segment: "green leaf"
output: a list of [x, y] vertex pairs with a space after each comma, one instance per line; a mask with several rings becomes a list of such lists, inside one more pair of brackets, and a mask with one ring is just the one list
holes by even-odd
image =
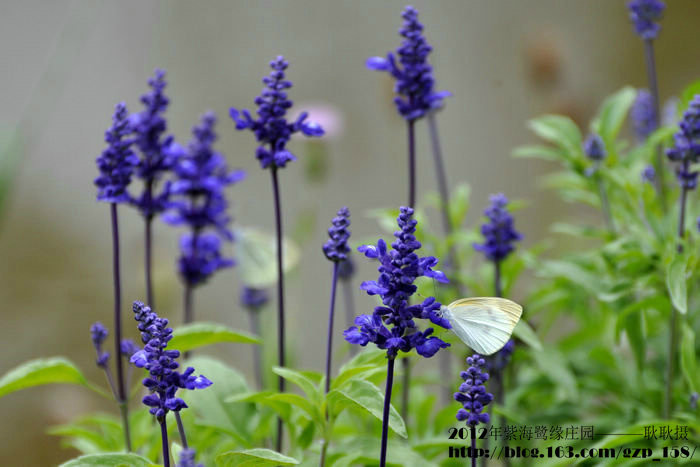
[[199, 348], [208, 345], [220, 343], [237, 343], [260, 344], [261, 342], [259, 338], [245, 332], [233, 330], [221, 324], [205, 322], [194, 322], [196, 323], [187, 324], [174, 329], [172, 341], [168, 345], [183, 352]]
[[537, 335], [530, 325], [523, 319], [521, 319], [514, 328], [513, 333], [514, 336], [521, 340], [533, 349], [537, 351], [542, 351], [543, 349], [542, 344]]
[[686, 314], [687, 310], [687, 297], [686, 270], [688, 257], [680, 254], [675, 256], [669, 265], [667, 270], [666, 283], [672, 303], [677, 310], [682, 314]]
[[[276, 241], [274, 236], [258, 229], [245, 227], [234, 230], [236, 240], [235, 247], [235, 253], [237, 260], [237, 267], [244, 284], [251, 287], [264, 288], [276, 284], [277, 280]], [[299, 250], [295, 243], [285, 237], [283, 241], [283, 263], [284, 273], [288, 272], [295, 267], [299, 260]]]
[[456, 226], [462, 225], [469, 208], [470, 201], [469, 201], [471, 189], [469, 185], [462, 183], [455, 188], [451, 197], [448, 208], [451, 225]]
[[532, 131], [542, 138], [562, 148], [566, 152], [562, 155], [568, 159], [572, 159], [581, 153], [581, 134], [577, 125], [568, 117], [557, 115], [545, 115], [530, 121], [528, 125]]
[[315, 421], [322, 424], [323, 420], [319, 407], [315, 406], [305, 398], [297, 394], [291, 393], [272, 393], [266, 397], [267, 400], [283, 402], [298, 407], [304, 411]]
[[221, 454], [216, 457], [216, 465], [219, 467], [263, 467], [268, 466], [272, 467], [281, 465], [282, 466], [295, 465], [300, 464], [298, 460], [268, 449], [259, 448], [250, 450], [236, 451], [232, 451]]
[[316, 402], [320, 402], [320, 392], [319, 390], [312, 380], [300, 372], [292, 369], [279, 367], [273, 367], [273, 372], [287, 380], [288, 380], [300, 387], [311, 401]]
[[92, 454], [79, 457], [61, 464], [60, 467], [154, 467], [155, 465], [147, 459], [135, 454], [127, 453], [104, 453], [100, 454]]
[[70, 361], [62, 357], [51, 357], [53, 358], [38, 359], [27, 362], [7, 372], [0, 380], [0, 398], [15, 391], [27, 388], [41, 385], [57, 383], [66, 384], [75, 384], [90, 387], [88, 382], [78, 368]]
[[[334, 389], [328, 393], [328, 398], [329, 404], [333, 406], [332, 412], [336, 415], [342, 411], [345, 407], [350, 407], [358, 409], [368, 412], [382, 422], [383, 416], [383, 412], [384, 396], [380, 389], [369, 382], [361, 380], [353, 380], [350, 384], [338, 389]], [[408, 438], [404, 421], [393, 406], [390, 407], [389, 422], [389, 426], [395, 433], [404, 438]]]
[[559, 161], [566, 160], [566, 158], [561, 151], [551, 147], [540, 145], [528, 145], [526, 146], [521, 146], [512, 151], [512, 156], [515, 158], [536, 158], [551, 161]]
[[687, 382], [690, 388], [693, 392], [698, 392], [698, 371], [695, 350], [695, 334], [692, 328], [687, 323], [683, 323], [681, 331], [682, 332], [680, 349], [681, 365], [682, 371]]
[[637, 91], [631, 87], [626, 87], [605, 99], [598, 115], [592, 124], [593, 130], [601, 136], [608, 150], [614, 149], [614, 142], [624, 122], [630, 108], [635, 99]]
[[700, 94], [700, 79], [692, 83], [687, 87], [683, 90], [678, 108], [679, 113], [683, 112], [687, 109], [690, 102], [694, 97], [696, 95]]

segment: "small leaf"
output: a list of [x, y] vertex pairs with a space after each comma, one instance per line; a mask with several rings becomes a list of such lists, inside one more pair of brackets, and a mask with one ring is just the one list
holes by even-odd
[[60, 467], [155, 467], [155, 464], [144, 458], [136, 454], [118, 453], [103, 453], [95, 454], [85, 455], [61, 464]]
[[525, 320], [521, 319], [515, 327], [513, 331], [513, 335], [524, 342], [526, 344], [533, 349], [537, 351], [542, 351], [543, 347], [541, 342], [535, 332]]
[[[375, 386], [371, 383], [361, 380], [354, 380], [350, 384], [339, 389], [335, 389], [329, 392], [328, 396], [329, 404], [333, 404], [336, 409], [332, 411], [337, 415], [347, 406], [357, 408], [368, 412], [381, 421], [383, 420], [383, 412], [384, 396], [380, 389]], [[390, 407], [389, 422], [389, 426], [395, 433], [404, 438], [408, 438], [404, 421], [393, 406]]]
[[628, 112], [635, 99], [637, 91], [631, 87], [626, 87], [606, 98], [601, 107], [598, 117], [594, 120], [593, 127], [593, 131], [597, 132], [601, 137], [609, 150], [614, 147], [615, 140], [624, 122]]
[[[234, 234], [236, 239], [235, 248], [238, 269], [244, 284], [250, 287], [263, 288], [276, 284], [277, 280], [276, 240], [274, 236], [258, 229], [245, 227], [234, 230]], [[299, 250], [295, 243], [285, 237], [283, 241], [283, 263], [284, 273], [288, 272], [295, 267], [299, 260], [300, 255]]]
[[528, 146], [521, 146], [512, 151], [512, 156], [515, 158], [536, 158], [551, 161], [559, 161], [566, 160], [566, 158], [561, 151], [551, 147], [540, 145], [530, 145]]
[[187, 324], [174, 329], [172, 339], [168, 346], [183, 352], [199, 348], [208, 345], [220, 343], [239, 343], [260, 344], [261, 342], [258, 338], [245, 332], [233, 330], [221, 324], [204, 322], [194, 322], [196, 323]]
[[0, 398], [15, 391], [27, 388], [41, 385], [57, 383], [68, 384], [75, 384], [89, 387], [89, 384], [78, 368], [70, 361], [62, 357], [54, 357], [45, 359], [38, 359], [27, 362], [7, 372], [0, 380]]
[[300, 387], [305, 393], [310, 400], [316, 402], [320, 401], [320, 392], [312, 380], [300, 372], [292, 369], [279, 367], [273, 367], [273, 372], [287, 380], [288, 380]]
[[216, 465], [219, 467], [251, 467], [280, 466], [296, 465], [300, 462], [293, 458], [285, 456], [275, 451], [261, 448], [239, 451], [232, 451], [221, 454], [216, 457]]
[[568, 117], [557, 115], [545, 115], [530, 121], [528, 125], [532, 131], [542, 138], [549, 142], [557, 145], [564, 150], [563, 156], [567, 159], [572, 159], [581, 154], [581, 134], [577, 125]]
[[687, 291], [686, 278], [687, 256], [683, 255], [676, 255], [669, 265], [667, 270], [666, 283], [672, 303], [677, 310], [682, 314], [686, 314], [687, 310]]

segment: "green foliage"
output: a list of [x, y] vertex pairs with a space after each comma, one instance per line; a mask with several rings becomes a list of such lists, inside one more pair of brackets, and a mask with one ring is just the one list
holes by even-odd
[[269, 466], [271, 467], [280, 465], [282, 466], [297, 465], [300, 463], [296, 459], [289, 457], [268, 449], [257, 448], [248, 450], [223, 453], [216, 458], [216, 465], [220, 467], [231, 467], [235, 466], [242, 467], [262, 467]]
[[258, 338], [247, 333], [233, 330], [223, 325], [215, 323], [199, 322], [184, 325], [173, 330], [173, 337], [170, 343], [172, 347], [184, 352], [188, 351], [212, 344], [223, 343], [237, 343], [260, 344], [261, 342]]
[[0, 378], [0, 397], [22, 389], [43, 385], [56, 383], [82, 385], [80, 386], [90, 387], [90, 385], [78, 368], [70, 361], [62, 357], [54, 357], [50, 358], [33, 360], [20, 365], [8, 372]]
[[156, 467], [156, 465], [144, 458], [135, 454], [117, 453], [104, 453], [100, 454], [94, 454], [82, 456], [62, 464], [60, 467]]
[[[235, 248], [235, 255], [237, 262], [237, 268], [243, 282], [249, 287], [264, 288], [274, 285], [277, 281], [275, 236], [255, 228], [236, 228], [234, 234], [236, 239]], [[298, 247], [293, 241], [285, 238], [283, 244], [283, 264], [285, 272], [292, 270], [298, 263], [300, 255]]]

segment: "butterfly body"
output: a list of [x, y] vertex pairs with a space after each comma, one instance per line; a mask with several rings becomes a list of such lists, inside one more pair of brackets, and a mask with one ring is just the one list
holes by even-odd
[[464, 343], [475, 351], [483, 355], [490, 355], [501, 349], [509, 340], [515, 326], [518, 322], [522, 314], [522, 306], [508, 299], [492, 297], [476, 297], [459, 299], [449, 305], [441, 307], [440, 314], [450, 322], [453, 331]]

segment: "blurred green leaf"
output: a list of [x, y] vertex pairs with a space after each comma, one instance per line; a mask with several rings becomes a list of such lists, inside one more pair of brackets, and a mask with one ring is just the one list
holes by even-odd
[[267, 467], [295, 465], [299, 464], [298, 460], [268, 449], [260, 448], [247, 450], [226, 452], [216, 457], [216, 463], [217, 467]]
[[[235, 246], [235, 252], [238, 268], [242, 282], [249, 287], [264, 288], [276, 284], [277, 280], [276, 240], [274, 236], [257, 228], [245, 227], [233, 230], [236, 239]], [[300, 255], [299, 250], [295, 243], [284, 237], [283, 242], [283, 266], [285, 274], [293, 269], [298, 263]]]
[[79, 457], [61, 464], [60, 467], [154, 467], [157, 465], [152, 463], [147, 459], [135, 454], [127, 453], [102, 453], [100, 454], [92, 454]]
[[273, 372], [278, 375], [300, 387], [309, 399], [311, 401], [315, 404], [320, 403], [321, 397], [320, 391], [313, 380], [299, 371], [287, 368], [277, 367], [273, 367]]
[[240, 343], [259, 344], [262, 342], [257, 337], [245, 332], [233, 330], [221, 324], [205, 322], [197, 322], [179, 326], [173, 332], [173, 337], [169, 345], [183, 352], [218, 343]]
[[542, 344], [534, 330], [530, 326], [524, 319], [520, 319], [513, 331], [513, 335], [522, 341], [534, 350], [539, 351], [543, 350]]
[[515, 158], [536, 158], [551, 161], [564, 161], [566, 158], [561, 151], [551, 147], [542, 145], [528, 145], [524, 146], [521, 146], [512, 151], [512, 156]]
[[673, 258], [667, 269], [666, 281], [667, 289], [674, 307], [682, 314], [686, 314], [687, 310], [687, 296], [686, 273], [688, 259], [687, 255], [679, 254]]
[[698, 378], [698, 369], [696, 360], [695, 345], [695, 334], [693, 330], [688, 324], [684, 322], [681, 329], [681, 343], [680, 347], [681, 367], [684, 376], [690, 388], [694, 392], [698, 392], [699, 385]]
[[528, 125], [532, 131], [542, 138], [560, 147], [566, 152], [562, 153], [567, 160], [571, 160], [581, 153], [581, 134], [579, 128], [569, 117], [558, 115], [545, 115], [530, 121]]
[[681, 95], [679, 106], [679, 112], [682, 113], [687, 109], [690, 102], [694, 97], [696, 95], [700, 95], [700, 80], [698, 80], [693, 82], [684, 89]]
[[624, 122], [628, 112], [636, 97], [637, 92], [634, 88], [627, 86], [604, 100], [598, 115], [592, 124], [592, 130], [600, 135], [609, 151], [615, 148], [615, 141]]
[[65, 358], [61, 357], [53, 357], [51, 358], [33, 360], [22, 364], [8, 372], [0, 378], [0, 397], [19, 390], [41, 385], [58, 383], [65, 384], [75, 384], [87, 387], [91, 386], [77, 367], [71, 362]]
[[[368, 412], [382, 422], [383, 416], [383, 412], [384, 396], [379, 388], [366, 381], [360, 380], [353, 380], [350, 384], [341, 388], [332, 390], [327, 394], [329, 404], [332, 408], [332, 413], [337, 414], [341, 412], [344, 408], [349, 407]], [[407, 438], [406, 428], [403, 420], [392, 404], [390, 408], [389, 421], [389, 427], [396, 433], [403, 438]]]

